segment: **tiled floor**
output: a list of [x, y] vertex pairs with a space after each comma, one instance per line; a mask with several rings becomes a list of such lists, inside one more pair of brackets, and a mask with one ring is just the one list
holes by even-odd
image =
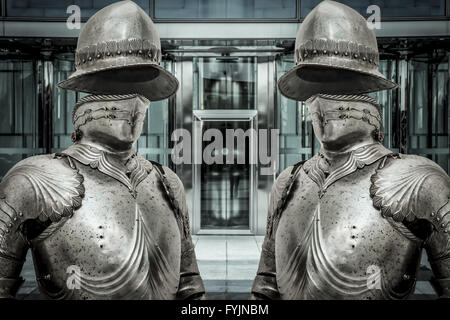
[[[205, 284], [208, 299], [247, 299], [257, 270], [263, 240], [263, 236], [193, 236], [199, 269]], [[424, 254], [415, 293], [412, 299], [432, 299], [436, 297], [435, 293], [429, 281], [431, 278], [431, 271], [426, 257]], [[34, 277], [34, 270], [31, 257], [29, 256], [23, 270], [22, 275], [26, 281], [21, 289], [18, 296], [23, 299], [39, 299], [38, 291], [36, 281]]]

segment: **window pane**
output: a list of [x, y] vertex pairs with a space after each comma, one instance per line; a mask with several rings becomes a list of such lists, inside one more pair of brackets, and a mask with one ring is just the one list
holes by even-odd
[[296, 19], [296, 0], [281, 0], [279, 1], [267, 0], [178, 0], [155, 0], [155, 18], [166, 19], [258, 19]]
[[35, 65], [33, 61], [21, 60], [6, 60], [0, 61], [0, 167], [0, 180], [13, 165], [25, 158], [35, 154], [43, 153], [43, 151], [39, 146], [39, 136], [40, 130], [39, 123], [44, 121], [39, 117], [36, 88]]
[[194, 58], [194, 109], [254, 109], [256, 104], [256, 89], [257, 69], [256, 58], [252, 57], [222, 57], [212, 58], [207, 57], [203, 58]]
[[[81, 10], [81, 18], [88, 18], [100, 9], [117, 1], [115, 0], [7, 0], [6, 10], [7, 8], [7, 16], [12, 17], [27, 17], [50, 18], [65, 18], [70, 15], [66, 11], [70, 5], [78, 5]], [[135, 2], [148, 13], [149, 11], [149, 0], [135, 0]]]
[[[417, 17], [440, 16], [445, 16], [445, 0], [400, 0], [396, 1], [388, 0], [341, 0], [338, 1], [351, 7], [367, 18], [371, 15], [367, 13], [368, 6], [373, 5], [379, 6], [381, 10], [381, 18], [390, 17]], [[319, 4], [322, 0], [301, 0], [301, 17], [304, 18], [315, 6]]]

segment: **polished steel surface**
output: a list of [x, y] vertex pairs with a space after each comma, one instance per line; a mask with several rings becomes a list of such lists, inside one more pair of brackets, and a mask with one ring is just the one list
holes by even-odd
[[303, 101], [315, 94], [359, 94], [394, 88], [398, 86], [380, 73], [378, 69], [379, 63], [379, 57], [377, 43], [374, 32], [370, 30], [365, 19], [353, 9], [343, 4], [328, 0], [320, 3], [308, 14], [298, 31], [295, 47], [295, 58], [296, 66], [284, 75], [278, 82], [278, 86], [282, 94], [292, 99]]
[[[380, 107], [373, 99], [358, 94], [396, 87], [393, 83], [379, 76], [377, 42], [362, 17], [347, 6], [331, 1], [323, 1], [308, 15], [299, 31], [296, 43], [296, 59], [299, 64], [280, 79], [279, 87], [283, 94], [295, 100], [306, 101], [315, 135], [322, 147], [316, 156], [283, 170], [273, 186], [269, 208], [266, 236], [263, 244], [258, 273], [253, 283], [252, 298], [257, 299], [405, 299], [411, 295], [416, 283], [422, 249], [426, 250], [435, 277], [438, 294], [442, 297], [450, 297], [450, 234], [450, 178], [439, 165], [423, 157], [393, 153], [381, 145], [383, 138], [381, 131], [382, 115]], [[313, 85], [309, 86], [308, 77]]]
[[178, 80], [159, 65], [161, 61], [161, 47], [158, 33], [149, 16], [137, 5], [131, 1], [121, 1], [103, 8], [91, 17], [83, 28], [78, 39], [75, 61], [76, 71], [67, 79], [57, 85], [62, 88], [95, 94], [106, 94], [110, 95], [121, 94], [138, 93], [153, 101], [165, 99], [174, 94], [178, 87]]
[[272, 190], [266, 238], [264, 243], [257, 277], [252, 288], [253, 298], [293, 299], [407, 299], [414, 290], [422, 248], [426, 250], [439, 287], [438, 294], [444, 297], [449, 296], [447, 284], [450, 273], [450, 267], [448, 263], [450, 223], [449, 218], [450, 180], [445, 171], [432, 161], [422, 157], [392, 153], [381, 145], [374, 134], [374, 128], [370, 121], [355, 117], [338, 117], [334, 119], [325, 119], [322, 115], [334, 110], [343, 114], [356, 103], [359, 109], [378, 112], [376, 106], [363, 97], [354, 102], [349, 95], [346, 100], [339, 96], [323, 98], [319, 95], [307, 101], [311, 113], [319, 113], [313, 122], [315, 135], [321, 142], [322, 150], [308, 161], [286, 169], [278, 178]]
[[79, 101], [73, 113], [73, 120], [76, 131], [72, 137], [75, 144], [60, 153], [33, 157], [24, 160], [11, 169], [0, 184], [0, 280], [2, 284], [1, 297], [14, 297], [21, 282], [19, 275], [27, 250], [31, 248], [40, 290], [47, 298], [56, 299], [183, 299], [204, 297], [204, 288], [199, 273], [189, 229], [189, 219], [183, 186], [179, 178], [168, 168], [146, 160], [134, 151], [132, 147], [141, 134], [149, 100], [137, 93], [120, 96], [88, 96]]

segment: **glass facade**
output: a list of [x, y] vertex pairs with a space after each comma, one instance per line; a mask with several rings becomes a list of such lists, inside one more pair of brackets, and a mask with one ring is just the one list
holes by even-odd
[[[446, 15], [445, 0], [401, 0], [397, 1], [387, 0], [340, 0], [338, 1], [351, 7], [365, 17], [369, 16], [373, 13], [367, 13], [367, 8], [372, 5], [377, 5], [380, 9], [381, 18], [404, 17], [437, 17]], [[323, 0], [301, 0], [301, 18], [304, 18], [316, 6]]]
[[[272, 20], [276, 21], [283, 20], [290, 21], [303, 19], [321, 0], [187, 0], [133, 0], [154, 19], [165, 20], [195, 21], [202, 20]], [[1, 15], [11, 18], [31, 18], [43, 20], [65, 19], [72, 13], [67, 13], [67, 8], [72, 5], [76, 5], [80, 7], [82, 19], [87, 19], [100, 9], [117, 1], [115, 0], [5, 0], [5, 12], [0, 12]], [[429, 17], [446, 17], [446, 0], [399, 0], [395, 1], [381, 0], [338, 0], [343, 3], [350, 6], [366, 17], [372, 14], [367, 12], [369, 6], [376, 5], [380, 8], [381, 18], [406, 18]]]
[[[277, 121], [280, 132], [280, 139], [279, 143], [280, 153], [280, 172], [285, 168], [298, 162], [309, 159], [313, 153], [313, 145], [315, 145], [315, 138], [313, 134], [312, 125], [307, 109], [304, 103], [294, 101], [279, 94], [277, 95], [278, 103]], [[277, 62], [277, 80], [295, 65], [293, 55], [287, 55], [281, 57]]]
[[[6, 0], [6, 16], [11, 17], [29, 17], [45, 19], [48, 18], [66, 18], [71, 14], [67, 12], [67, 8], [72, 5], [76, 5], [80, 7], [81, 18], [88, 18], [100, 9], [117, 1], [115, 0], [35, 0]], [[149, 0], [133, 0], [147, 12], [149, 12]]]
[[411, 61], [408, 76], [410, 85], [408, 110], [407, 131], [407, 149], [409, 153], [416, 154], [430, 158], [450, 173], [449, 147], [449, 54], [442, 51], [437, 51], [432, 54], [417, 56]]
[[39, 97], [38, 90], [40, 85], [38, 76], [40, 67], [35, 60], [23, 60], [8, 59], [4, 60], [0, 60], [0, 173], [0, 179], [16, 163], [21, 160], [34, 154], [44, 153], [42, 138], [44, 134], [42, 125], [45, 120], [39, 108]]
[[281, 0], [279, 1], [265, 0], [176, 0], [154, 0], [154, 17], [157, 19], [293, 19], [297, 18], [297, 0]]
[[194, 74], [194, 102], [193, 100], [194, 109], [254, 109], [256, 105], [256, 91], [257, 73], [256, 69], [257, 65], [256, 61], [256, 57], [200, 57], [193, 60]]
[[[380, 61], [380, 71], [389, 79], [399, 84], [401, 83], [400, 70], [406, 72], [407, 79], [402, 80], [407, 84], [406, 93], [407, 99], [399, 106], [399, 96], [402, 88], [395, 90], [387, 90], [369, 94], [378, 101], [382, 108], [383, 115], [382, 128], [384, 136], [383, 145], [394, 152], [399, 152], [424, 156], [438, 163], [446, 172], [450, 172], [449, 142], [449, 100], [448, 96], [450, 71], [448, 61], [449, 54], [442, 50], [437, 50], [433, 54], [417, 56], [403, 63], [396, 59], [385, 59]], [[303, 103], [293, 101], [278, 94], [278, 121], [280, 132], [280, 171], [287, 167], [300, 161], [305, 160], [318, 151], [320, 145], [314, 137], [308, 112]], [[277, 79], [294, 65], [293, 56], [289, 55], [281, 58], [277, 63]]]

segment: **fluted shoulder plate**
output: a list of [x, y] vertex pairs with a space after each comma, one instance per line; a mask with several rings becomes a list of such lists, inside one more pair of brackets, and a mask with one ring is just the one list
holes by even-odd
[[68, 159], [63, 159], [50, 155], [43, 155], [25, 159], [12, 168], [4, 178], [0, 185], [0, 198], [12, 206], [28, 219], [34, 219], [38, 218], [42, 221], [46, 221], [49, 219], [53, 222], [57, 222], [63, 217], [67, 217], [73, 215], [73, 210], [80, 207], [84, 194], [83, 177]]
[[419, 156], [411, 155], [388, 156], [381, 163], [375, 174], [371, 178], [371, 183], [370, 193], [373, 200], [373, 205], [380, 210], [384, 217], [391, 217], [396, 221], [400, 222], [402, 221], [411, 222], [417, 219], [424, 219], [430, 221], [438, 231], [440, 230], [443, 223], [436, 213], [447, 202], [450, 197], [450, 179], [443, 169], [431, 160]]

